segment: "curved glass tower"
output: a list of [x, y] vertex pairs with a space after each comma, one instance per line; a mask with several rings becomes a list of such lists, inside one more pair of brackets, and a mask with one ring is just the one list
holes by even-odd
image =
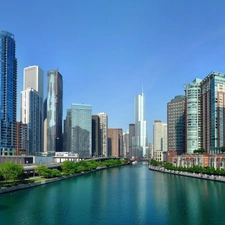
[[16, 48], [14, 36], [13, 34], [6, 31], [0, 31], [0, 155], [6, 155], [13, 154], [15, 148], [16, 136], [16, 120], [17, 98], [17, 60], [15, 56], [15, 48]]

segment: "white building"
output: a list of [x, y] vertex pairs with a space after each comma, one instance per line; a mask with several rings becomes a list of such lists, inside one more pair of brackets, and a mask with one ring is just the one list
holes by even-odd
[[42, 109], [43, 103], [42, 98], [34, 89], [30, 88], [21, 92], [21, 122], [28, 125], [28, 153], [38, 153], [42, 152], [43, 148], [43, 132]]
[[154, 151], [153, 155], [154, 159], [159, 160], [157, 161], [162, 161], [163, 157], [163, 152], [167, 152], [168, 148], [167, 139], [167, 123], [163, 123], [163, 122], [159, 120], [155, 120], [154, 122], [153, 129], [153, 138], [154, 144], [153, 142], [154, 147]]
[[149, 154], [148, 141], [148, 133], [146, 117], [146, 113], [145, 108], [146, 108], [145, 103], [145, 96], [143, 92], [142, 93], [142, 94], [137, 95], [135, 98], [135, 135], [132, 139], [132, 146], [133, 144], [132, 151], [132, 157], [149, 157], [150, 153]]
[[32, 66], [24, 68], [23, 90], [21, 93], [21, 122], [28, 125], [28, 152], [32, 153], [43, 152], [43, 99], [44, 91], [43, 93], [44, 83], [43, 79], [44, 75], [43, 70], [38, 66], [34, 65], [36, 66]]
[[101, 143], [102, 155], [104, 156], [108, 156], [108, 117], [106, 113], [102, 112], [101, 111], [98, 115], [100, 119], [100, 135]]

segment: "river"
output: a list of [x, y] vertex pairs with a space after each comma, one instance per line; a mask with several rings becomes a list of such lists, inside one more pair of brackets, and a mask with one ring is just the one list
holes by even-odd
[[100, 225], [140, 225], [150, 224], [163, 225], [184, 225], [225, 224], [225, 184], [217, 182], [203, 180], [162, 173], [148, 170], [147, 164], [143, 162], [132, 165], [108, 169], [58, 182], [15, 192], [6, 194], [0, 196], [0, 225], [38, 225], [42, 224], [65, 225], [81, 224]]

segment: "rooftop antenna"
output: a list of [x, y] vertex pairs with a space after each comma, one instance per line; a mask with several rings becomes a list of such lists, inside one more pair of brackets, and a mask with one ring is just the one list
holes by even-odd
[[142, 85], [142, 95], [143, 93], [143, 83]]

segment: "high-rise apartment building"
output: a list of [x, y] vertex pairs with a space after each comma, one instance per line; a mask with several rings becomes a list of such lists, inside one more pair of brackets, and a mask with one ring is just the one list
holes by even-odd
[[101, 145], [101, 141], [100, 136], [101, 138], [100, 131], [100, 119], [98, 115], [92, 115], [92, 155], [96, 157], [100, 156], [101, 154], [102, 156]]
[[133, 151], [132, 149], [133, 155], [131, 156], [138, 157], [149, 157], [148, 138], [148, 131], [147, 126], [146, 115], [145, 96], [143, 92], [142, 93], [142, 94], [137, 95], [135, 98], [135, 135], [133, 143]]
[[186, 148], [185, 152], [189, 154], [191, 154], [196, 150], [201, 148], [202, 146], [202, 135], [201, 137], [202, 132], [201, 128], [202, 128], [201, 107], [201, 91], [200, 84], [202, 80], [197, 78], [190, 83], [189, 83], [184, 86], [185, 91], [186, 103], [186, 109], [185, 107], [186, 115], [185, 113], [186, 117], [185, 119], [186, 123], [185, 131], [186, 129], [185, 136], [186, 136], [185, 140]]
[[28, 152], [26, 153], [32, 154], [44, 151], [43, 150], [43, 123], [43, 92], [44, 80], [43, 82], [44, 73], [42, 69], [38, 66], [32, 66], [24, 68], [23, 90], [21, 93], [21, 119], [22, 123], [27, 124], [28, 128], [27, 136], [28, 142]]
[[57, 69], [52, 70], [48, 71], [47, 76], [48, 81], [47, 82], [47, 151], [55, 151], [57, 152], [62, 151], [63, 146], [62, 129], [63, 107], [63, 81], [62, 76]]
[[39, 153], [43, 151], [43, 121], [42, 117], [43, 107], [43, 102], [42, 98], [38, 93], [38, 92], [31, 88], [27, 88], [27, 89], [21, 92], [21, 121], [23, 124], [27, 124], [28, 128], [28, 154], [34, 154]]
[[201, 101], [202, 109], [202, 147], [210, 153], [214, 153], [219, 152], [220, 147], [225, 146], [225, 135], [224, 137], [225, 129], [225, 110], [224, 112], [225, 104], [225, 74], [215, 72], [211, 72], [207, 77], [203, 79], [200, 85], [202, 94], [201, 92], [202, 103]]
[[154, 151], [167, 151], [167, 123], [163, 123], [163, 122], [159, 120], [155, 120], [154, 122], [153, 129], [153, 139]]
[[177, 96], [168, 103], [167, 104], [167, 120], [168, 138], [167, 136], [168, 144], [168, 152], [167, 157], [168, 155], [168, 161], [170, 161], [171, 157], [178, 155], [179, 155], [185, 152], [185, 96], [181, 95], [180, 95], [178, 96]]
[[98, 115], [100, 119], [100, 131], [101, 147], [102, 155], [104, 156], [108, 156], [108, 117], [106, 113], [102, 112], [101, 111]]
[[167, 145], [167, 124], [165, 123], [161, 123], [163, 122], [159, 120], [155, 120], [154, 122], [153, 129], [153, 135], [154, 147], [153, 158], [158, 161], [163, 161], [163, 154], [166, 154], [168, 146]]
[[15, 150], [16, 140], [16, 124], [17, 102], [17, 70], [16, 47], [15, 40], [13, 34], [6, 31], [0, 31], [0, 155], [14, 154]]
[[92, 154], [92, 107], [91, 105], [79, 104], [72, 104], [71, 113], [71, 144], [72, 152], [76, 153], [78, 154], [80, 158], [90, 157]]
[[114, 128], [109, 128], [108, 131], [108, 152], [109, 156], [118, 157], [122, 156], [123, 154], [123, 134], [122, 129]]

